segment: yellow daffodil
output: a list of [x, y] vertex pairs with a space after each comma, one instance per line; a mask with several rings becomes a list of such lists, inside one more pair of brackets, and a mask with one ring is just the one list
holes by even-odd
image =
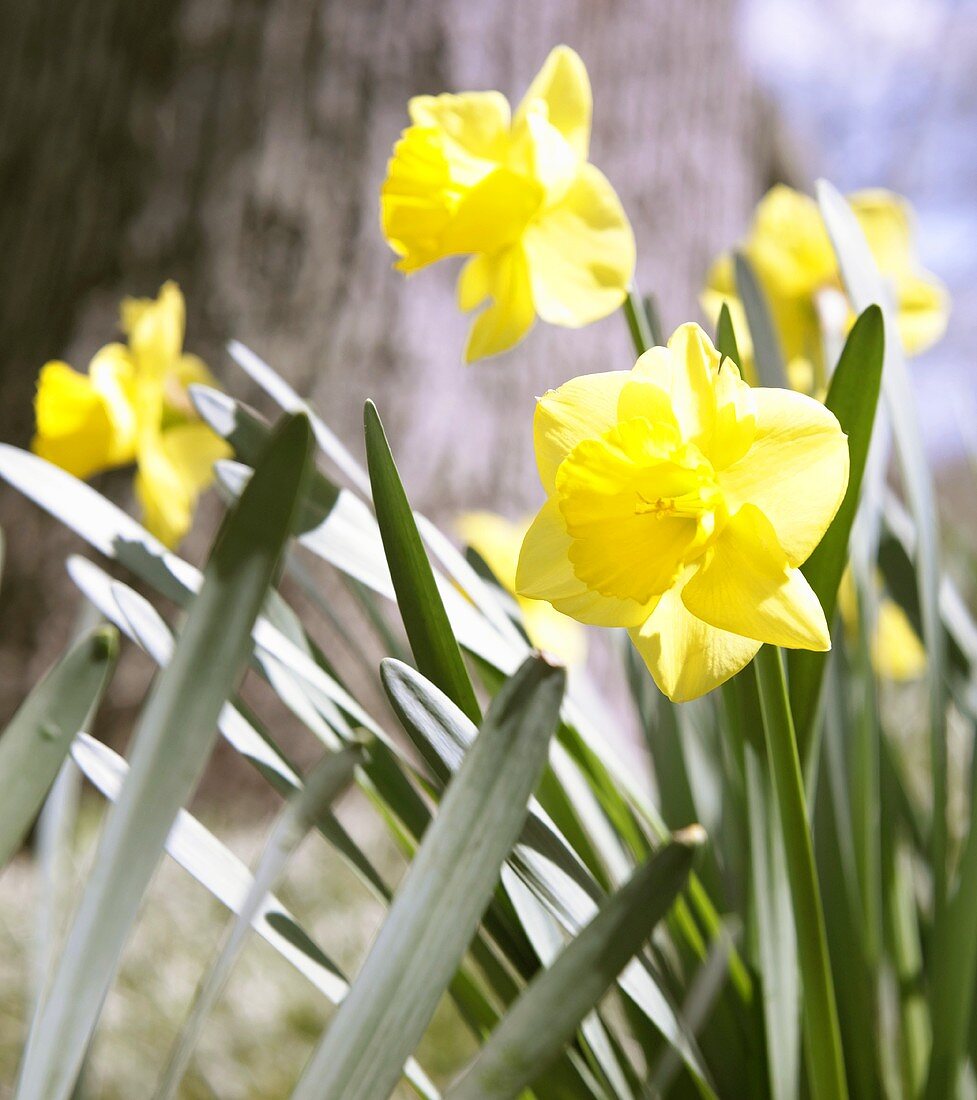
[[[925, 670], [926, 660], [925, 649], [904, 610], [893, 600], [884, 594], [881, 579], [876, 577], [878, 599], [876, 622], [871, 641], [870, 650], [873, 667], [881, 678], [895, 682], [908, 681], [920, 677]], [[843, 576], [838, 595], [838, 606], [848, 638], [857, 638], [859, 627], [859, 609], [854, 580], [849, 568]]]
[[814, 399], [787, 390], [750, 389], [729, 360], [722, 360], [699, 325], [685, 324], [667, 342], [641, 355], [633, 369], [578, 377], [538, 399], [534, 428], [537, 463], [547, 500], [528, 531], [519, 560], [515, 587], [522, 596], [548, 601], [559, 611], [585, 623], [626, 628], [662, 691], [675, 701], [692, 699], [716, 687], [748, 663], [762, 643], [826, 651], [831, 643], [822, 607], [798, 568], [821, 540], [843, 498], [848, 482], [848, 444], [834, 415]]
[[[826, 384], [823, 342], [824, 327], [837, 328], [842, 336], [854, 319], [841, 293], [841, 283], [835, 256], [816, 201], [782, 184], [771, 189], [758, 205], [749, 234], [741, 249], [753, 267], [765, 295], [780, 342], [791, 385], [805, 392], [817, 392]], [[911, 356], [927, 349], [945, 333], [949, 310], [949, 297], [942, 283], [919, 266], [914, 253], [911, 209], [905, 199], [885, 190], [866, 190], [848, 197], [881, 272], [890, 281], [897, 310], [898, 329], [906, 352]], [[748, 365], [753, 355], [743, 309], [736, 292], [733, 258], [727, 253], [718, 258], [708, 275], [701, 304], [714, 323], [725, 300], [730, 309], [742, 357]]]
[[492, 512], [480, 511], [462, 514], [457, 521], [457, 528], [462, 538], [484, 561], [503, 588], [515, 598], [521, 612], [523, 624], [530, 642], [538, 648], [554, 654], [570, 665], [583, 663], [586, 655], [586, 642], [583, 630], [576, 622], [555, 610], [549, 603], [520, 596], [516, 592], [516, 571], [520, 548], [530, 524], [530, 518], [514, 522]]
[[552, 51], [513, 116], [507, 99], [496, 91], [414, 97], [408, 106], [411, 124], [396, 145], [381, 192], [381, 221], [385, 238], [400, 258], [395, 266], [408, 274], [447, 256], [469, 255], [458, 282], [459, 308], [468, 312], [490, 302], [474, 320], [464, 354], [467, 362], [504, 352], [522, 339], [538, 316], [549, 323], [578, 328], [607, 315], [622, 304], [634, 271], [635, 247], [630, 224], [610, 183], [588, 159], [592, 106], [591, 88], [584, 64], [574, 51], [563, 45]]
[[110, 343], [95, 355], [85, 375], [61, 361], [48, 362], [40, 372], [36, 400], [36, 432], [32, 445], [36, 453], [78, 477], [87, 478], [105, 470], [136, 464], [135, 488], [148, 529], [169, 546], [175, 546], [188, 531], [198, 495], [211, 482], [213, 462], [230, 453], [227, 445], [196, 417], [186, 391], [192, 382], [214, 382], [201, 359], [183, 352], [185, 309], [182, 292], [174, 282], [166, 283], [156, 299], [126, 299], [121, 308], [121, 325], [128, 344]]

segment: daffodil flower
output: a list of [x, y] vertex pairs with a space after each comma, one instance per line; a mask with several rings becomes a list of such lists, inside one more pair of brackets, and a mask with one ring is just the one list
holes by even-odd
[[447, 256], [468, 255], [458, 283], [459, 306], [467, 312], [489, 303], [474, 319], [464, 353], [467, 362], [504, 352], [522, 340], [537, 316], [552, 324], [578, 328], [610, 314], [623, 302], [635, 268], [635, 246], [630, 224], [610, 183], [588, 159], [592, 106], [591, 88], [584, 64], [574, 51], [563, 45], [552, 51], [513, 116], [507, 99], [495, 91], [414, 97], [408, 105], [411, 124], [396, 145], [381, 192], [381, 219], [384, 236], [400, 258], [395, 266], [408, 274]]
[[[925, 670], [926, 664], [925, 648], [905, 612], [894, 600], [884, 594], [881, 578], [876, 577], [878, 601], [876, 619], [870, 643], [870, 655], [875, 672], [883, 679], [894, 682], [908, 681], [919, 678]], [[838, 605], [845, 631], [849, 638], [856, 639], [860, 628], [858, 601], [852, 572], [848, 568], [843, 576], [838, 595]]]
[[183, 352], [185, 308], [182, 292], [174, 282], [166, 283], [156, 299], [127, 299], [122, 304], [121, 325], [128, 342], [108, 344], [95, 355], [85, 375], [61, 361], [48, 362], [40, 372], [35, 405], [36, 433], [31, 446], [37, 454], [82, 479], [113, 468], [136, 464], [135, 489], [148, 529], [169, 547], [178, 544], [189, 528], [199, 493], [211, 483], [213, 462], [230, 454], [226, 444], [196, 417], [186, 391], [190, 382], [214, 383], [201, 359]]
[[[826, 383], [824, 330], [839, 330], [828, 335], [843, 336], [854, 319], [843, 295], [836, 259], [819, 208], [813, 198], [778, 184], [760, 202], [742, 251], [753, 267], [768, 302], [786, 364], [790, 384], [803, 392], [818, 392]], [[865, 190], [848, 197], [881, 273], [890, 281], [897, 313], [898, 330], [907, 355], [919, 354], [935, 343], [946, 331], [950, 300], [942, 282], [919, 266], [913, 249], [912, 210], [903, 198], [884, 190]], [[737, 295], [732, 257], [728, 252], [719, 257], [708, 274], [702, 301], [704, 311], [715, 323], [723, 301], [729, 306], [742, 358], [750, 370], [752, 347], [742, 305]]]
[[810, 397], [781, 389], [750, 389], [729, 359], [723, 361], [700, 326], [686, 323], [675, 332], [665, 348], [655, 347], [640, 357], [632, 370], [581, 376], [544, 395], [537, 403], [534, 427], [537, 466], [548, 498], [526, 535], [517, 567], [516, 589], [524, 597], [548, 600], [558, 611], [585, 623], [626, 628], [662, 691], [676, 702], [694, 698], [716, 687], [748, 663], [762, 643], [824, 651], [831, 647], [828, 628], [818, 599], [798, 568], [822, 539], [847, 489], [849, 457], [846, 438], [833, 414]]
[[556, 611], [549, 603], [520, 596], [516, 593], [516, 571], [520, 548], [531, 523], [530, 517], [516, 522], [487, 510], [461, 514], [456, 525], [460, 536], [482, 558], [502, 587], [516, 599], [527, 636], [532, 644], [540, 649], [554, 654], [569, 665], [582, 664], [586, 656], [586, 640], [579, 624]]

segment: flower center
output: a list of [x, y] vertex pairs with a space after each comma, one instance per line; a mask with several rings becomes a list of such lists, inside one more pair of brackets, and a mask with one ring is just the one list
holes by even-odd
[[565, 459], [556, 475], [559, 504], [571, 542], [569, 557], [577, 578], [602, 595], [645, 603], [668, 589], [684, 566], [698, 558], [726, 523], [728, 514], [723, 494], [717, 484], [714, 468], [695, 445], [682, 443], [673, 425], [653, 424], [642, 417], [623, 422], [600, 438], [583, 441]]

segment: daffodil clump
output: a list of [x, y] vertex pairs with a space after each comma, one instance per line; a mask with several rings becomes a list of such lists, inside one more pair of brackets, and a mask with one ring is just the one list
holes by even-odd
[[632, 370], [583, 376], [544, 395], [537, 404], [534, 430], [537, 465], [548, 498], [529, 530], [519, 560], [516, 589], [525, 597], [547, 600], [559, 611], [585, 623], [626, 628], [661, 690], [673, 700], [688, 700], [713, 689], [745, 666], [764, 642], [792, 648], [829, 649], [830, 637], [822, 608], [799, 568], [820, 541], [846, 494], [849, 450], [836, 418], [818, 401], [787, 391], [751, 389], [696, 324], [685, 324], [674, 333], [666, 348], [654, 348], [640, 357]]
[[[753, 268], [768, 303], [791, 385], [805, 392], [823, 393], [831, 363], [825, 362], [825, 332], [835, 337], [846, 333], [855, 318], [844, 296], [835, 254], [815, 199], [786, 186], [777, 184], [759, 203], [742, 251]], [[890, 284], [896, 310], [899, 335], [906, 353], [914, 356], [932, 346], [946, 331], [950, 300], [942, 282], [919, 265], [915, 252], [911, 209], [905, 200], [889, 191], [875, 189], [853, 193], [848, 199], [880, 270]], [[732, 254], [726, 251], [712, 265], [702, 297], [703, 309], [715, 324], [724, 301], [730, 309], [746, 369], [752, 369], [752, 342], [736, 287]]]
[[214, 384], [209, 371], [198, 357], [184, 353], [185, 303], [178, 285], [168, 281], [155, 299], [125, 299], [121, 309], [121, 327], [127, 343], [109, 343], [95, 354], [85, 375], [62, 361], [50, 361], [40, 371], [36, 399], [36, 433], [31, 447], [37, 454], [82, 479], [119, 467], [136, 465], [135, 490], [147, 528], [168, 546], [176, 546], [189, 530], [199, 494], [213, 481], [213, 462], [230, 454], [229, 446], [197, 418], [186, 389], [192, 383]]
[[448, 256], [468, 256], [458, 281], [458, 303], [465, 312], [483, 308], [473, 321], [464, 354], [469, 362], [504, 352], [524, 338], [537, 316], [552, 324], [578, 328], [608, 315], [622, 304], [635, 269], [635, 247], [631, 227], [614, 190], [600, 170], [588, 161], [593, 95], [581, 57], [564, 45], [552, 51], [514, 114], [505, 97], [496, 91], [413, 97], [408, 106], [411, 124], [395, 147], [381, 194], [381, 218], [384, 235], [399, 258], [396, 267], [409, 274]]

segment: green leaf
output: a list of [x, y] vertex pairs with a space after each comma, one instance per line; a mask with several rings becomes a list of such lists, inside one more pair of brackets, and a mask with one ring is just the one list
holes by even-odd
[[405, 492], [376, 409], [372, 402], [367, 402], [364, 414], [367, 458], [377, 519], [402, 619], [419, 670], [448, 695], [471, 720], [479, 722], [481, 712], [457, 642], [447, 616]]
[[946, 701], [944, 684], [946, 657], [943, 631], [940, 616], [940, 557], [935, 489], [927, 461], [916, 409], [916, 403], [898, 332], [895, 309], [888, 286], [878, 270], [862, 230], [848, 202], [828, 183], [822, 179], [818, 184], [818, 200], [850, 300], [856, 310], [863, 310], [874, 303], [882, 307], [886, 332], [883, 390], [892, 424], [898, 459], [917, 530], [917, 573], [927, 665], [934, 813], [932, 835], [935, 915], [938, 923], [947, 893], [948, 867]]
[[724, 301], [721, 306], [717, 327], [716, 340], [716, 347], [722, 356], [730, 358], [738, 369], [742, 370], [742, 363], [730, 313], [727, 303]]
[[635, 872], [629, 881], [614, 894], [605, 899], [593, 920], [568, 944], [548, 969], [542, 970], [507, 1013], [459, 1082], [446, 1093], [446, 1100], [507, 1100], [520, 1094], [560, 1052], [586, 1015], [593, 1009], [631, 957], [637, 953], [653, 929], [671, 907], [687, 879], [695, 850], [706, 836], [700, 827], [694, 826], [673, 835], [672, 840]]
[[797, 951], [804, 995], [803, 1016], [806, 1055], [812, 1096], [817, 1100], [845, 1100], [848, 1094], [836, 1002], [828, 952], [825, 925], [802, 776], [780, 651], [764, 644], [753, 661], [759, 693], [771, 782], [778, 806], [797, 941]]
[[[878, 306], [870, 304], [858, 318], [846, 342], [830, 384], [824, 404], [835, 414], [848, 439], [850, 462], [849, 483], [843, 502], [823, 539], [801, 568], [819, 600], [829, 624], [834, 617], [838, 590], [848, 557], [849, 540], [858, 507], [881, 384], [884, 355], [884, 325], [882, 312]], [[791, 704], [802, 762], [807, 762], [817, 715], [827, 654], [801, 650], [789, 651], [788, 661]]]
[[301, 416], [288, 419], [276, 432], [248, 488], [221, 528], [199, 594], [193, 603], [172, 660], [157, 679], [134, 734], [131, 769], [124, 789], [109, 815], [91, 874], [37, 1027], [36, 1041], [26, 1053], [17, 1095], [20, 1100], [66, 1100], [71, 1091], [129, 933], [174, 819], [194, 788], [209, 755], [220, 710], [242, 676], [252, 647], [251, 632], [266, 594], [276, 574], [281, 553], [294, 524], [311, 453], [311, 434], [307, 420]]
[[759, 386], [782, 388], [787, 388], [786, 373], [781, 348], [773, 323], [768, 302], [750, 263], [742, 253], [736, 252], [734, 258], [736, 288], [743, 305], [754, 350], [754, 359]]
[[156, 1100], [172, 1100], [176, 1095], [208, 1017], [224, 989], [254, 921], [267, 895], [274, 889], [289, 858], [311, 829], [351, 781], [355, 766], [361, 761], [361, 753], [352, 748], [336, 753], [327, 753], [308, 777], [303, 788], [290, 798], [275, 825], [259, 860], [252, 883], [213, 965], [207, 970], [190, 1012], [173, 1047], [156, 1094]]
[[500, 866], [514, 844], [525, 819], [527, 803], [543, 769], [550, 737], [556, 727], [566, 674], [540, 658], [528, 660], [495, 698], [476, 740], [447, 791], [438, 814], [426, 834], [380, 932], [347, 997], [310, 1060], [293, 1095], [293, 1100], [372, 1100], [392, 1093], [407, 1057], [416, 1046], [474, 934], [497, 881]]
[[15, 854], [37, 815], [70, 749], [71, 741], [95, 711], [111, 676], [118, 652], [118, 634], [110, 627], [99, 627], [87, 634], [70, 649], [33, 689], [12, 719], [0, 739], [0, 868]]
[[[531, 800], [524, 828], [507, 862], [565, 931], [575, 936], [593, 917], [604, 894], [566, 838], [535, 800]], [[398, 661], [386, 660], [381, 664], [381, 677], [393, 707], [409, 737], [434, 774], [444, 779], [456, 771], [475, 736], [475, 727], [446, 696], [414, 670]], [[648, 968], [637, 959], [624, 968], [619, 980], [620, 987], [681, 1057], [706, 1095], [709, 1091], [702, 1065], [691, 1034]]]

